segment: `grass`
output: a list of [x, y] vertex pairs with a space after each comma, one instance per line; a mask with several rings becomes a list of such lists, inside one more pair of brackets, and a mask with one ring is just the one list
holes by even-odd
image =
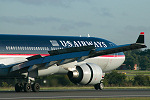
[[[85, 89], [94, 89], [94, 87], [93, 86], [90, 86], [86, 87], [41, 87], [41, 90], [72, 90]], [[148, 86], [144, 86], [142, 87], [104, 87], [104, 89], [150, 89], [150, 85], [148, 88]], [[0, 87], [0, 91], [14, 91], [15, 90], [14, 87]]]
[[[66, 90], [70, 90], [71, 88], [71, 90], [84, 89], [94, 89], [94, 87], [92, 86], [88, 87], [42, 87], [41, 90], [62, 90], [60, 89], [64, 90], [62, 89]], [[104, 87], [104, 89], [150, 89], [150, 85], [148, 88], [148, 86], [144, 86], [142, 87]]]
[[150, 71], [140, 70], [115, 70], [119, 73], [122, 73], [126, 75], [127, 76], [127, 80], [133, 80], [134, 78], [134, 76], [139, 75], [150, 76]]
[[78, 99], [80, 98], [74, 99], [37, 99], [40, 100], [150, 100], [150, 97], [125, 97], [123, 98], [88, 98]]
[[0, 87], [0, 91], [14, 91], [15, 90], [14, 87]]
[[139, 75], [146, 75], [150, 76], [150, 71], [140, 70], [116, 70], [120, 73], [126, 73], [127, 77], [128, 76], [134, 75], [132, 76]]

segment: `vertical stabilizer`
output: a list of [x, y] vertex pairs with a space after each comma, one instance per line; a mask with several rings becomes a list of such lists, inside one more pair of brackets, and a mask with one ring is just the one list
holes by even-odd
[[144, 43], [144, 32], [141, 32], [136, 42], [137, 43], [145, 44]]

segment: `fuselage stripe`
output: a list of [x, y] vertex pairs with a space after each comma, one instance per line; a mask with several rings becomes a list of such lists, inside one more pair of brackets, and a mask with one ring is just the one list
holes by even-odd
[[0, 54], [0, 56], [33, 56], [37, 55], [46, 56], [50, 56], [50, 54]]
[[[0, 54], [0, 56], [11, 56], [9, 57], [13, 56], [11, 57], [16, 56], [21, 56], [19, 57], [28, 56], [33, 56], [37, 55], [46, 56], [50, 56], [50, 54]], [[101, 55], [103, 56], [98, 56], [101, 57], [125, 57], [125, 55]]]

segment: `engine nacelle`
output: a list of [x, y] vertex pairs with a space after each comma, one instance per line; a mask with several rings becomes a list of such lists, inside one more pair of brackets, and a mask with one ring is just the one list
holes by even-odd
[[86, 85], [90, 84], [94, 85], [95, 84], [100, 83], [100, 82], [102, 78], [102, 70], [98, 65], [91, 63], [86, 63], [84, 64], [79, 65], [81, 66], [76, 66], [76, 70], [72, 71], [70, 71], [68, 72], [68, 76], [71, 82], [76, 83], [74, 84], [79, 84]]

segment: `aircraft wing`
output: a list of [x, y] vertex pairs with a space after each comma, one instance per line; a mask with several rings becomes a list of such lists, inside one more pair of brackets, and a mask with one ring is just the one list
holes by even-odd
[[28, 60], [28, 61], [18, 64], [12, 67], [10, 71], [11, 72], [22, 69], [28, 67], [29, 67], [28, 70], [29, 71], [35, 70], [36, 69], [42, 65], [44, 64], [44, 67], [47, 68], [55, 64], [60, 65], [68, 63], [75, 61], [82, 61], [89, 57], [88, 55], [90, 54], [91, 50], [95, 49], [95, 47], [93, 46], [84, 46], [82, 47], [78, 47], [68, 48], [60, 50], [49, 51], [50, 55], [51, 56], [40, 57], [42, 56], [38, 55], [31, 57], [27, 58]]
[[144, 43], [144, 34], [145, 33], [141, 32], [138, 39], [137, 39], [136, 43], [131, 44], [121, 45], [105, 48], [95, 48], [95, 46], [94, 45], [90, 46], [76, 47], [63, 49], [51, 51], [49, 51], [50, 56], [41, 57], [40, 55], [35, 56], [28, 58], [27, 57], [28, 61], [24, 62], [21, 63], [16, 65], [11, 68], [10, 72], [16, 71], [27, 67], [29, 72], [34, 70], [41, 66], [45, 66], [43, 67], [47, 68], [55, 64], [60, 65], [68, 63], [75, 61], [82, 61], [88, 58], [104, 55], [120, 52], [136, 49], [144, 48], [147, 46]]

